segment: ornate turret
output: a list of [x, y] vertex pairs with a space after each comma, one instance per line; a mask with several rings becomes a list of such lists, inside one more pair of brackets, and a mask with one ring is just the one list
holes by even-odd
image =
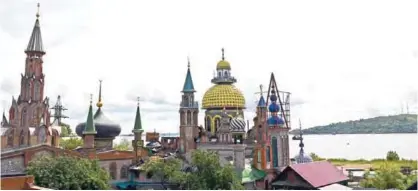
[[5, 112], [4, 110], [3, 112], [2, 121], [1, 122], [1, 126], [2, 128], [6, 127], [10, 127], [10, 125], [6, 117]]
[[38, 53], [42, 55], [46, 54], [45, 53], [42, 41], [39, 19], [40, 14], [39, 11], [40, 4], [39, 3], [37, 4], [38, 10], [36, 15], [36, 19], [34, 27], [27, 47], [25, 51], [25, 53]]
[[181, 153], [185, 153], [190, 151], [196, 148], [196, 140], [198, 136], [198, 118], [199, 108], [198, 103], [195, 99], [195, 94], [196, 90], [194, 88], [190, 67], [190, 60], [188, 57], [187, 64], [187, 70], [185, 82], [182, 91], [182, 96], [179, 109], [180, 117], [180, 125], [179, 129], [180, 135], [180, 141], [179, 148]]
[[233, 136], [234, 142], [236, 144], [242, 144], [243, 142], [244, 136], [246, 132], [245, 127], [246, 129], [246, 123], [244, 119], [239, 112], [238, 108], [237, 111], [236, 117], [233, 118], [230, 123], [232, 136]]

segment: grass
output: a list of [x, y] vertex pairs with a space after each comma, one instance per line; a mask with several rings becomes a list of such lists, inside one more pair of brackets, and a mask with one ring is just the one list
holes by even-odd
[[391, 165], [394, 165], [400, 168], [403, 167], [410, 167], [415, 170], [417, 170], [417, 160], [411, 160], [403, 159], [396, 161], [388, 161], [384, 159], [380, 159], [366, 160], [362, 159], [356, 160], [338, 159], [335, 159], [329, 158], [331, 159], [323, 159], [321, 160], [326, 160], [337, 166], [349, 166], [354, 165], [352, 166], [359, 165], [370, 165], [372, 169], [377, 169], [385, 163], [387, 162]]

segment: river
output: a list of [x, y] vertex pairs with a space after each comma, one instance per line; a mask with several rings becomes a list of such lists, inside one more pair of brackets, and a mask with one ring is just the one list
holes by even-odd
[[[305, 152], [310, 153], [312, 152], [323, 158], [327, 158], [364, 159], [385, 158], [388, 151], [392, 150], [396, 151], [401, 158], [418, 160], [418, 141], [417, 143], [418, 134], [350, 134], [340, 135], [336, 135], [304, 135], [304, 148]], [[299, 151], [299, 141], [293, 141], [290, 135], [290, 156], [295, 156]], [[132, 140], [134, 137], [117, 137], [115, 142], [125, 139]]]

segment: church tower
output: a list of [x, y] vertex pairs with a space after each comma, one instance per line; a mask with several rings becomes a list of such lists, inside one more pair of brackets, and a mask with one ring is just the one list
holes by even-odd
[[269, 168], [271, 159], [270, 154], [270, 143], [268, 140], [268, 127], [266, 122], [267, 118], [267, 107], [266, 102], [263, 95], [263, 87], [264, 86], [260, 85], [260, 95], [261, 95], [257, 105], [256, 113], [257, 119], [256, 124], [253, 130], [254, 131], [255, 131], [254, 137], [255, 136], [256, 143], [254, 149], [254, 158], [253, 162], [255, 167], [258, 169], [264, 169], [262, 170]]
[[20, 94], [17, 101], [12, 97], [12, 105], [9, 111], [9, 119], [12, 126], [21, 128], [36, 127], [40, 125], [41, 118], [43, 117], [47, 126], [49, 126], [49, 122], [50, 114], [48, 110], [48, 98], [43, 98], [44, 94], [45, 76], [43, 72], [43, 57], [46, 53], [43, 46], [40, 27], [39, 16], [39, 2], [38, 5], [38, 10], [35, 22], [29, 42], [25, 51], [26, 55], [25, 70], [21, 75], [21, 85]]
[[198, 107], [198, 103], [195, 99], [195, 91], [191, 74], [190, 67], [190, 62], [188, 59], [188, 67], [185, 81], [182, 92], [182, 98], [179, 111], [180, 113], [180, 152], [185, 153], [190, 151], [196, 148], [195, 138], [198, 132], [198, 114], [199, 110]]
[[[269, 116], [267, 120], [268, 132], [268, 139], [270, 140], [271, 148], [271, 154], [272, 168], [278, 168], [286, 166], [290, 164], [289, 151], [289, 143], [290, 117], [290, 103], [289, 101], [290, 93], [281, 91], [278, 90], [277, 84], [273, 72], [271, 75], [268, 91], [267, 102], [269, 112]], [[285, 100], [282, 98], [286, 98]]]

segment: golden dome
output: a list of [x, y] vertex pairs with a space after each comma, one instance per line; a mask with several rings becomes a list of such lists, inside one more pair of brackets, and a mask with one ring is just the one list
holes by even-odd
[[231, 68], [231, 67], [229, 62], [225, 60], [222, 60], [218, 62], [217, 65], [216, 69], [218, 70], [221, 69], [225, 69], [230, 70]]
[[234, 85], [224, 84], [213, 85], [210, 89], [209, 88], [206, 92], [203, 97], [202, 103], [202, 107], [203, 109], [214, 108], [225, 108], [223, 107], [241, 108], [239, 109], [245, 108], [245, 99], [243, 95], [240, 90], [235, 87]]

